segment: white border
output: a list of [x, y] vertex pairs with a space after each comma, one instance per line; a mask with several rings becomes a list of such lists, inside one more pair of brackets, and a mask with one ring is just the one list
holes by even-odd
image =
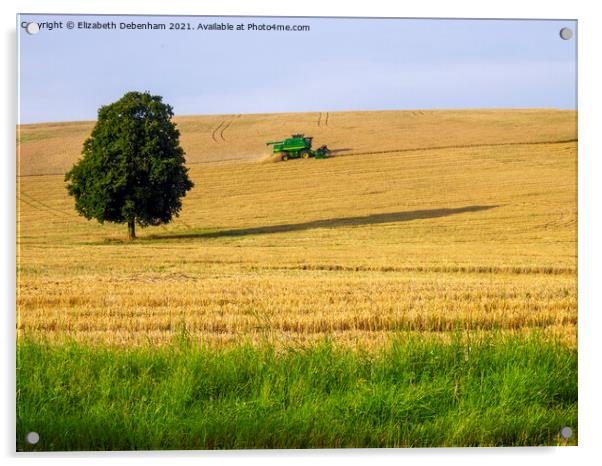
[[[1, 455], [11, 464], [20, 456], [20, 464], [28, 464], [40, 459], [49, 464], [101, 464], [107, 460], [119, 464], [161, 465], [174, 462], [190, 464], [232, 464], [241, 462], [252, 465], [292, 464], [361, 464], [375, 460], [388, 464], [414, 463], [455, 465], [524, 463], [537, 464], [594, 464], [602, 458], [600, 394], [602, 366], [598, 357], [601, 353], [602, 305], [599, 293], [602, 232], [600, 228], [601, 170], [602, 146], [600, 139], [602, 121], [597, 117], [602, 107], [600, 88], [602, 81], [600, 62], [601, 24], [592, 1], [540, 1], [508, 0], [493, 2], [466, 0], [397, 3], [384, 0], [344, 1], [305, 0], [288, 4], [278, 0], [230, 0], [197, 2], [153, 0], [94, 0], [82, 1], [7, 0], [0, 2], [3, 43], [2, 103], [3, 177], [1, 195], [3, 212], [1, 261], [3, 309], [2, 375], [0, 385], [3, 417], [0, 426]], [[565, 448], [375, 450], [262, 451], [224, 452], [73, 454], [15, 455], [14, 450], [14, 394], [15, 200], [16, 53], [15, 16], [17, 12], [34, 13], [86, 13], [227, 15], [447, 17], [579, 19], [579, 337], [579, 447]]]

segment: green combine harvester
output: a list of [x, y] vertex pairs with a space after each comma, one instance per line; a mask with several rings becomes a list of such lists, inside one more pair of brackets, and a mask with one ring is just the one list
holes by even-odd
[[281, 160], [284, 161], [295, 158], [300, 158], [307, 159], [311, 157], [318, 159], [326, 158], [330, 151], [325, 144], [316, 150], [312, 150], [312, 137], [306, 137], [302, 134], [293, 134], [291, 138], [288, 138], [283, 141], [267, 142], [266, 145], [273, 145], [273, 153], [280, 155]]

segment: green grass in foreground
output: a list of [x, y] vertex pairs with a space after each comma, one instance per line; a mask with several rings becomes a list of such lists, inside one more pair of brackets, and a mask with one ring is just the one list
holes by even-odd
[[[399, 336], [380, 354], [348, 351], [327, 341], [312, 348], [277, 351], [270, 347], [256, 348], [244, 345], [224, 350], [195, 347], [184, 340], [166, 348], [121, 349], [92, 347], [71, 343], [60, 346], [21, 340], [17, 350], [17, 450], [61, 450], [200, 449], [471, 446], [576, 444], [577, 418], [577, 351], [539, 337], [510, 337], [494, 336], [470, 343], [465, 339], [446, 343], [439, 340]], [[571, 426], [576, 435], [568, 441], [561, 440], [558, 433], [563, 426]], [[40, 442], [34, 447], [23, 441], [30, 430], [40, 433]]]

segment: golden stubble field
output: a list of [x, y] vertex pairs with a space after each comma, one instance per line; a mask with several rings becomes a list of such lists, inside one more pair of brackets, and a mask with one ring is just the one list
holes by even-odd
[[[181, 217], [168, 226], [139, 230], [139, 240], [127, 242], [125, 225], [100, 225], [77, 216], [64, 187], [63, 173], [76, 160], [92, 123], [30, 125], [19, 128], [18, 227], [18, 300], [17, 329], [19, 333], [60, 342], [66, 336], [90, 343], [127, 345], [169, 343], [185, 327], [190, 336], [216, 346], [249, 340], [299, 346], [328, 335], [350, 346], [378, 347], [393, 333], [408, 331], [445, 337], [458, 330], [517, 333], [536, 331], [560, 337], [565, 344], [576, 345], [577, 309], [577, 174], [576, 112], [550, 110], [362, 112], [194, 117], [176, 118], [195, 187], [185, 199]], [[328, 144], [336, 156], [325, 160], [297, 160], [284, 163], [259, 163], [269, 152], [264, 143], [298, 130], [313, 136], [317, 145]]]

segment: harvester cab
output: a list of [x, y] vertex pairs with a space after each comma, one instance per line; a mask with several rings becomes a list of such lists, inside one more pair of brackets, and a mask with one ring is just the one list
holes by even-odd
[[307, 159], [311, 157], [318, 159], [324, 158], [328, 155], [329, 151], [326, 145], [321, 146], [318, 150], [312, 150], [313, 137], [305, 137], [304, 134], [294, 134], [290, 137], [282, 141], [277, 141], [267, 142], [266, 145], [273, 145], [273, 154], [278, 154], [283, 161], [295, 158], [302, 158]]

